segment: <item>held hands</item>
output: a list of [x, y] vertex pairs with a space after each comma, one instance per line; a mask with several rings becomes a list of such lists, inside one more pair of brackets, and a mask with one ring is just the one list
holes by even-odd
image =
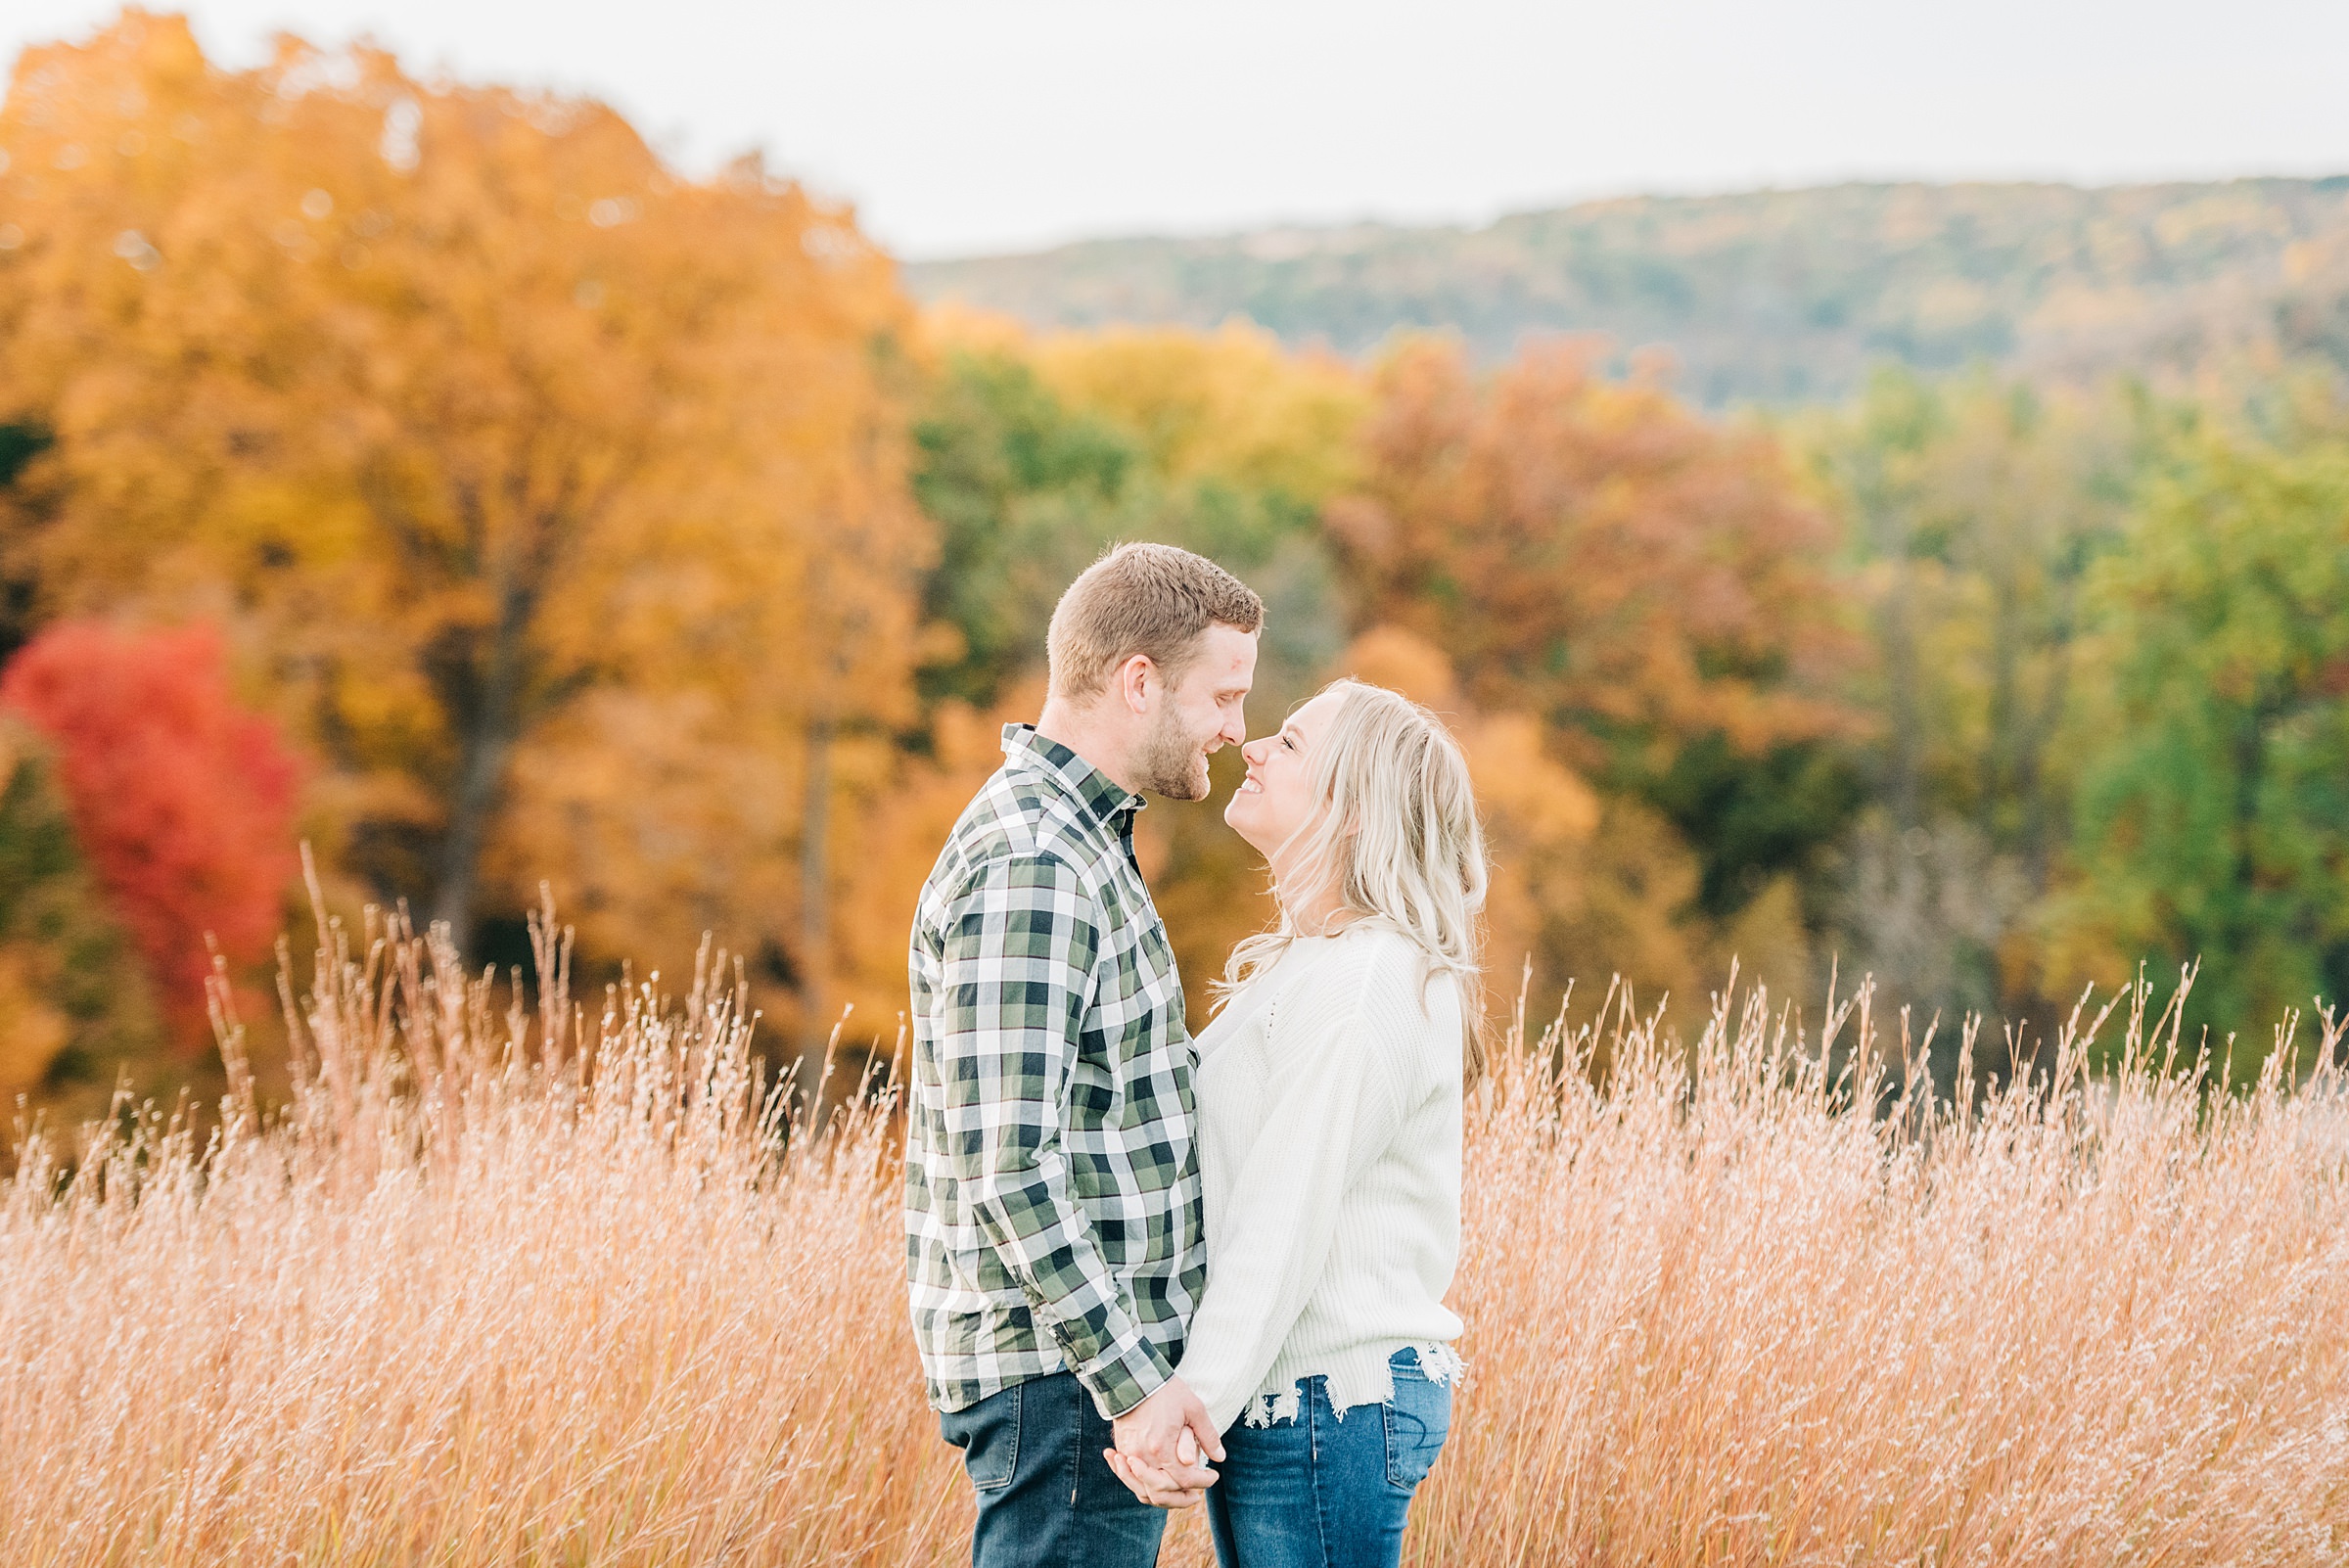
[[1218, 1476], [1202, 1462], [1207, 1456], [1221, 1461], [1224, 1452], [1201, 1400], [1176, 1376], [1112, 1423], [1116, 1449], [1104, 1451], [1104, 1457], [1115, 1474], [1143, 1500], [1166, 1509], [1196, 1504]]
[[1141, 1500], [1166, 1509], [1191, 1506], [1204, 1499], [1206, 1487], [1215, 1483], [1218, 1473], [1197, 1463], [1200, 1455], [1192, 1433], [1186, 1426], [1178, 1436], [1175, 1464], [1166, 1469], [1151, 1467], [1113, 1449], [1102, 1451], [1111, 1469]]

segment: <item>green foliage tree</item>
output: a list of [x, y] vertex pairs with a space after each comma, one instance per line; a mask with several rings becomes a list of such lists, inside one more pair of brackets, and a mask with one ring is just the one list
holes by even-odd
[[1695, 736], [1673, 752], [1668, 765], [1637, 777], [1637, 793], [1664, 815], [1700, 853], [1696, 909], [1715, 921], [1732, 917], [1775, 876], [1794, 876], [1813, 904], [1819, 901], [1819, 885], [1828, 872], [1827, 853], [1865, 802], [1865, 786], [1854, 746], [1842, 739], [1810, 739], [1775, 744], [1753, 756], [1740, 756], [1718, 730]]
[[925, 607], [932, 618], [958, 632], [958, 645], [921, 672], [924, 695], [989, 706], [1009, 679], [1042, 660], [1042, 624], [1059, 591], [1126, 523], [1129, 484], [1138, 477], [1135, 445], [1103, 422], [1069, 409], [1040, 381], [1029, 363], [1004, 351], [950, 353], [911, 432], [916, 456], [911, 483], [917, 502], [940, 529], [940, 566], [927, 579]]
[[17, 492], [18, 481], [27, 467], [53, 443], [50, 434], [37, 423], [0, 423], [0, 664], [4, 664], [37, 629], [40, 595], [37, 565], [23, 548], [26, 500]]
[[[1209, 555], [1250, 582], [1268, 604], [1250, 715], [1262, 728], [1324, 677], [1345, 641], [1337, 577], [1313, 508], [1318, 497], [1299, 494], [1256, 445], [1248, 464], [1179, 460], [1180, 449], [1139, 427], [1128, 408], [1084, 401], [1088, 377], [1077, 377], [1074, 396], [1047, 381], [1029, 352], [997, 346], [950, 350], [913, 426], [913, 494], [940, 530], [941, 564], [928, 582], [928, 610], [956, 633], [949, 650], [921, 673], [933, 709], [931, 748], [957, 780], [980, 777], [997, 761], [991, 744], [938, 744], [940, 718], [958, 736], [969, 729], [964, 710], [995, 708], [1000, 718], [1028, 718], [1040, 689], [1046, 622], [1061, 590], [1108, 544], [1132, 538], [1174, 543]], [[1139, 839], [1196, 1007], [1234, 942], [1267, 918], [1255, 855], [1221, 826], [1220, 804], [1161, 803], [1143, 814]], [[1216, 758], [1217, 803], [1236, 781], [1240, 761], [1229, 751]], [[1083, 346], [1063, 345], [1063, 368]]]
[[116, 1073], [128, 1072], [135, 1084], [151, 1081], [167, 1067], [158, 1008], [136, 948], [108, 908], [99, 885], [76, 841], [52, 754], [30, 728], [13, 715], [0, 715], [0, 1105], [28, 1093], [69, 1117], [101, 1113]]
[[1952, 1019], [1976, 1011], [1995, 1021], [2048, 1021], [2040, 914], [2069, 843], [2087, 576], [2115, 543], [2148, 447], [2151, 407], [2138, 394], [2055, 395], [1979, 375], [1937, 385], [1899, 370], [1880, 373], [1849, 408], [1794, 424], [1817, 478], [1845, 524], [1847, 578], [1865, 618], [1872, 655], [1855, 668], [1854, 698], [1874, 719], [1873, 733], [1854, 757], [1865, 796], [1836, 868], [1835, 938], [1847, 969], [1873, 972], [1894, 1000]]
[[1117, 541], [1146, 538], [1198, 550], [1247, 577], [1278, 611], [1265, 632], [1275, 699], [1289, 694], [1276, 677], [1313, 674], [1342, 646], [1332, 568], [1317, 531], [1314, 495], [1210, 466], [1185, 470], [1117, 411], [1087, 406], [1049, 386], [1031, 358], [1004, 348], [951, 350], [914, 427], [913, 494], [940, 529], [940, 565], [928, 580], [927, 609], [958, 634], [958, 648], [922, 671], [927, 695], [989, 705], [1011, 679], [1042, 666], [1044, 625], [1060, 592], [1102, 549]]
[[2102, 697], [2084, 725], [2075, 868], [2050, 919], [2058, 959], [2067, 972], [2114, 981], [2141, 954], [2171, 963], [2201, 961], [2192, 1017], [2220, 1032], [2241, 1032], [2237, 1049], [2254, 1061], [2269, 1045], [2265, 1025], [2287, 1008], [2349, 995], [2349, 441], [2333, 436], [2282, 447], [2219, 434], [2200, 434], [2152, 484], [2127, 544], [2098, 563], [2094, 590], [2101, 621]]

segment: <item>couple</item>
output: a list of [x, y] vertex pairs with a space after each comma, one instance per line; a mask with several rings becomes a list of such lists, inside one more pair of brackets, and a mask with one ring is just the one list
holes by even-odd
[[[1442, 1302], [1457, 1261], [1462, 1081], [1480, 1065], [1476, 926], [1487, 875], [1467, 769], [1436, 717], [1389, 690], [1341, 680], [1299, 708], [1276, 735], [1247, 743], [1243, 717], [1264, 612], [1257, 595], [1209, 560], [1166, 545], [1128, 544], [1101, 558], [1064, 593], [1048, 627], [1049, 694], [1036, 724], [1006, 726], [1003, 763], [963, 813], [922, 892], [911, 942], [914, 1044], [907, 1099], [906, 1228], [912, 1316], [931, 1399], [977, 1493], [976, 1567], [1123, 1568], [1155, 1562], [1168, 1508], [1205, 1500], [1222, 1568], [1397, 1564], [1408, 1504], [1447, 1436], [1460, 1321]], [[1192, 1039], [1171, 945], [1135, 862], [1132, 829], [1142, 791], [1189, 801], [1209, 794], [1208, 755], [1239, 745], [1248, 767], [1224, 820], [1269, 862], [1280, 917], [1231, 955], [1214, 1020]]]

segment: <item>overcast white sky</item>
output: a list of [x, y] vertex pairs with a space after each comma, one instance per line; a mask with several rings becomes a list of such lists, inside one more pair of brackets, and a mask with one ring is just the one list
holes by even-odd
[[[415, 69], [589, 92], [617, 105], [689, 169], [753, 145], [825, 193], [854, 201], [869, 231], [910, 257], [1020, 249], [1102, 234], [1206, 232], [1290, 220], [1473, 220], [1593, 195], [1807, 184], [1850, 176], [2037, 177], [2083, 180], [2349, 171], [2349, 0], [193, 0], [197, 29], [215, 58], [249, 64], [280, 27], [331, 44], [371, 33]], [[84, 35], [115, 13], [113, 0], [0, 0], [0, 60], [32, 41]]]

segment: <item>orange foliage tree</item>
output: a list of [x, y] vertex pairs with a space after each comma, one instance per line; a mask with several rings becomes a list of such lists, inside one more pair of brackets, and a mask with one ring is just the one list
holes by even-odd
[[[1500, 1020], [1523, 989], [1537, 1035], [1570, 982], [1578, 988], [1576, 1017], [1586, 1019], [1602, 999], [1611, 975], [1632, 983], [1635, 996], [1650, 1003], [1665, 995], [1697, 996], [1715, 964], [1713, 934], [1687, 918], [1699, 876], [1695, 859], [1668, 823], [1634, 800], [1603, 793], [1555, 755], [1537, 719], [1522, 712], [1483, 712], [1463, 696], [1449, 661], [1432, 643], [1390, 624], [1359, 637], [1340, 660], [1348, 673], [1400, 691], [1445, 715], [1470, 765], [1493, 865], [1485, 921], [1492, 1006]], [[1773, 965], [1773, 981], [1796, 977], [1783, 962]]]
[[1404, 346], [1378, 369], [1378, 404], [1363, 432], [1369, 469], [1363, 487], [1328, 510], [1368, 623], [1401, 625], [1441, 645], [1479, 703], [1534, 711], [1564, 734], [1635, 734], [1663, 741], [1718, 731], [1743, 752], [1837, 730], [1845, 715], [1817, 693], [1847, 642], [1827, 613], [1825, 556], [1835, 540], [1829, 519], [1804, 500], [1789, 467], [1767, 438], [1711, 425], [1656, 387], [1596, 376], [1585, 347], [1568, 342], [1535, 347], [1483, 383], [1454, 345], [1423, 340]]
[[284, 892], [295, 875], [294, 811], [299, 767], [269, 718], [239, 707], [229, 688], [220, 640], [208, 627], [135, 633], [81, 622], [54, 625], [23, 649], [0, 675], [0, 700], [53, 744], [76, 837], [116, 913], [135, 941], [158, 987], [175, 1044], [184, 1056], [200, 1053], [207, 1038], [204, 985], [210, 968], [207, 935], [233, 965], [264, 956], [279, 929]]
[[496, 88], [423, 84], [367, 48], [330, 55], [289, 39], [265, 68], [233, 73], [207, 63], [182, 21], [132, 13], [87, 45], [27, 50], [0, 115], [0, 203], [11, 224], [0, 256], [0, 414], [55, 436], [23, 482], [45, 613], [212, 614], [322, 763], [312, 802], [344, 890], [407, 898], [484, 946], [549, 876], [592, 953], [684, 954], [712, 927], [755, 955], [767, 1007], [829, 1012], [834, 886], [853, 874], [841, 832], [887, 782], [890, 728], [909, 719], [917, 579], [930, 532], [905, 498], [892, 346], [906, 314], [891, 266], [839, 211], [746, 161], [704, 183], [673, 176], [621, 116], [598, 105]]
[[1603, 988], [1609, 971], [1683, 995], [1723, 977], [1732, 953], [1785, 988], [1812, 985], [1801, 879], [1843, 826], [1859, 787], [1830, 742], [1855, 728], [1834, 691], [1855, 643], [1833, 610], [1832, 528], [1769, 437], [1705, 421], [1654, 385], [1600, 378], [1581, 344], [1541, 345], [1483, 379], [1452, 344], [1423, 340], [1405, 344], [1374, 371], [1375, 405], [1361, 428], [1361, 484], [1325, 508], [1364, 635], [1356, 660], [1462, 712], [1502, 871], [1494, 901], [1494, 962], [1503, 970], [1532, 954], [1537, 998], [1575, 976]]

